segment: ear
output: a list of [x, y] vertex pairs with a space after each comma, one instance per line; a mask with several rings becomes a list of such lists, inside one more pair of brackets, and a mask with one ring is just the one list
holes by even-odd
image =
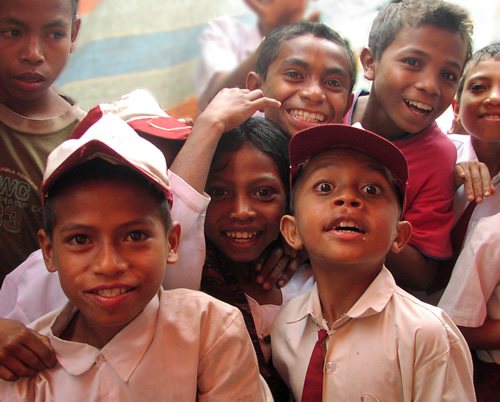
[[261, 89], [263, 85], [264, 81], [261, 76], [254, 71], [250, 71], [247, 76], [246, 85], [247, 89], [251, 90], [252, 91], [256, 89]]
[[373, 81], [375, 77], [375, 60], [372, 51], [368, 48], [364, 48], [361, 52], [360, 57], [360, 61], [363, 67], [364, 75], [365, 78], [370, 81]]
[[57, 270], [56, 266], [54, 262], [54, 258], [52, 244], [49, 238], [43, 229], [38, 230], [38, 239], [41, 249], [46, 267], [49, 272], [56, 272]]
[[410, 222], [406, 221], [398, 221], [395, 232], [395, 237], [391, 246], [391, 251], [395, 253], [399, 253], [407, 244], [411, 237], [412, 231], [412, 226]]
[[169, 230], [167, 237], [168, 245], [169, 248], [168, 253], [167, 264], [173, 264], [177, 261], [180, 241], [181, 231], [181, 226], [179, 222], [174, 222]]
[[353, 103], [354, 97], [354, 95], [355, 94], [351, 93], [348, 98], [345, 109], [343, 113], [343, 118], [346, 115], [351, 108]]
[[297, 226], [296, 217], [289, 215], [284, 215], [281, 219], [280, 225], [280, 229], [283, 236], [286, 241], [289, 245], [291, 247], [295, 250], [299, 250], [303, 248], [303, 244], [299, 234], [297, 230]]
[[75, 47], [75, 42], [80, 28], [81, 22], [80, 18], [76, 17], [76, 18], [72, 25], [71, 32], [71, 44], [70, 53], [72, 53], [74, 51]]
[[452, 107], [454, 115], [455, 120], [458, 122], [460, 122], [459, 114], [460, 106], [458, 101], [455, 97], [452, 102]]

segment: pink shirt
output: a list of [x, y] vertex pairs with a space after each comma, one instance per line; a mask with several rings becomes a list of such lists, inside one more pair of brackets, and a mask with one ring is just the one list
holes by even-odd
[[62, 308], [43, 317], [32, 325], [34, 329], [48, 336], [56, 353], [58, 364], [53, 368], [40, 372], [34, 377], [21, 379], [16, 382], [5, 382], [0, 379], [0, 401], [24, 400], [37, 401], [55, 400], [60, 401], [84, 400], [89, 401], [196, 401], [224, 401], [243, 400], [260, 401], [273, 400], [264, 379], [259, 375], [256, 357], [240, 312], [236, 309], [201, 292], [182, 289], [162, 292], [149, 303], [141, 313], [100, 350], [90, 345], [62, 340], [57, 335], [66, 328], [77, 309], [69, 303]]
[[446, 314], [441, 309], [425, 304], [398, 287], [389, 271], [384, 267], [362, 296], [346, 314], [329, 327], [323, 317], [317, 287], [308, 293], [290, 300], [283, 308], [275, 320], [271, 337], [274, 365], [293, 393], [295, 400], [301, 399], [305, 375], [313, 348], [316, 342], [318, 330], [324, 327], [328, 332], [324, 370], [323, 401], [384, 401], [388, 402], [419, 401], [475, 401], [472, 377], [472, 361], [468, 347], [461, 333]]
[[[439, 307], [446, 311], [457, 325], [467, 327], [478, 327], [483, 325], [486, 319], [500, 320], [500, 213], [492, 216], [481, 218], [467, 237], [462, 251], [455, 265], [448, 285], [439, 303]], [[482, 361], [500, 364], [500, 350], [477, 350], [477, 355]]]

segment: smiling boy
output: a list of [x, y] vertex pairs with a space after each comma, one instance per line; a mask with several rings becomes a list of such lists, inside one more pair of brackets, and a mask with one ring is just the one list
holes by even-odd
[[[296, 250], [304, 248], [308, 253], [316, 284], [312, 291], [291, 300], [280, 312], [273, 325], [271, 340], [275, 367], [292, 390], [295, 400], [309, 401], [324, 400], [446, 401], [474, 401], [471, 357], [464, 339], [449, 317], [439, 309], [421, 302], [397, 286], [391, 274], [383, 265], [388, 251], [396, 253], [404, 248], [411, 234], [411, 224], [400, 220], [407, 188], [408, 172], [405, 158], [395, 146], [380, 136], [358, 128], [342, 125], [324, 125], [301, 131], [292, 138], [290, 145], [293, 214], [282, 217], [281, 230], [287, 242]], [[321, 351], [316, 362], [315, 343]]]
[[252, 90], [261, 89], [264, 96], [278, 100], [281, 104], [279, 108], [271, 107], [266, 108], [265, 116], [276, 123], [292, 137], [299, 130], [315, 125], [341, 122], [344, 115], [350, 108], [352, 101], [352, 91], [355, 80], [355, 63], [352, 51], [339, 34], [322, 23], [300, 22], [291, 25], [278, 27], [269, 34], [262, 43], [258, 57], [255, 71], [250, 72], [247, 78], [247, 88]]
[[439, 262], [451, 256], [450, 232], [453, 223], [454, 169], [456, 158], [456, 148], [434, 122], [450, 105], [454, 97], [463, 68], [471, 53], [471, 23], [467, 12], [456, 5], [439, 0], [404, 0], [397, 3], [389, 3], [380, 10], [372, 24], [367, 48], [363, 50], [360, 56], [365, 78], [372, 81], [370, 92], [357, 94], [351, 110], [344, 119], [345, 124], [360, 122], [362, 126], [392, 141], [404, 154], [408, 162], [410, 180], [404, 217], [412, 224], [413, 232], [407, 247], [398, 254], [390, 253], [386, 263], [400, 285], [406, 289], [417, 290], [429, 289], [434, 279]]
[[[240, 313], [235, 309], [200, 292], [183, 289], [163, 291], [161, 287], [166, 265], [176, 262], [181, 229], [179, 224], [171, 221], [170, 208], [173, 201], [165, 159], [161, 151], [140, 136], [117, 116], [111, 114], [103, 117], [79, 138], [67, 141], [50, 153], [42, 189], [44, 202], [44, 229], [39, 231], [39, 239], [47, 269], [58, 273], [63, 290], [70, 301], [64, 306], [33, 323], [33, 329], [47, 335], [59, 361], [55, 367], [42, 371], [32, 378], [24, 378], [13, 383], [0, 381], [0, 400], [73, 400], [77, 398], [89, 400], [234, 400], [238, 398], [262, 400], [271, 399], [268, 388], [259, 374], [255, 354]], [[232, 361], [230, 370], [221, 361]]]

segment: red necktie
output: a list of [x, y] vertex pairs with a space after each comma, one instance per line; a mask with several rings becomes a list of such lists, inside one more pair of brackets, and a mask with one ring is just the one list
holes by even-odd
[[309, 402], [322, 401], [323, 382], [324, 352], [324, 341], [328, 334], [325, 329], [318, 330], [318, 339], [312, 352], [310, 360], [305, 379], [301, 402]]
[[452, 248], [452, 256], [450, 260], [443, 261], [439, 266], [435, 281], [429, 293], [445, 288], [447, 286], [456, 262], [462, 249], [469, 222], [475, 207], [478, 204], [472, 200], [462, 214], [452, 230], [450, 235]]

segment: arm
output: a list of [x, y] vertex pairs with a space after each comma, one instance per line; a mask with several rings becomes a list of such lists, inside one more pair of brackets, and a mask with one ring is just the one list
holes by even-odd
[[29, 377], [33, 376], [40, 371], [54, 366], [56, 362], [55, 355], [47, 338], [26, 327], [20, 322], [12, 320], [0, 319], [0, 378], [9, 381], [14, 381], [22, 377]]
[[233, 89], [225, 89], [218, 93], [203, 113], [199, 115], [188, 138], [176, 157], [171, 167], [171, 171], [181, 177], [197, 191], [203, 194], [211, 163], [219, 140], [223, 133], [237, 127], [253, 115], [256, 111], [271, 107], [280, 107], [280, 102], [262, 95], [262, 90], [251, 91], [244, 89], [231, 88]]
[[489, 350], [500, 349], [500, 320], [496, 320], [486, 319], [483, 325], [475, 328], [471, 327], [459, 327], [471, 349], [476, 349]]

